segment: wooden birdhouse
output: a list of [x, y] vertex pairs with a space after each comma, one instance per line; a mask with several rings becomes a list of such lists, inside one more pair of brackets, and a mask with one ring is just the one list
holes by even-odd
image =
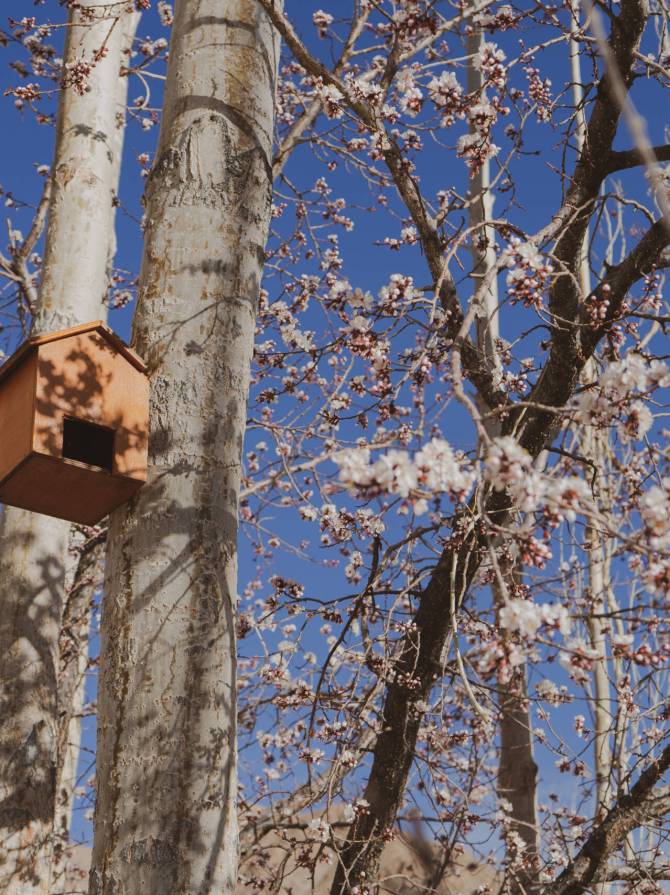
[[149, 386], [144, 362], [103, 323], [99, 321], [29, 339], [0, 367], [0, 502], [91, 526], [101, 520], [107, 513], [129, 499], [144, 483], [147, 470]]

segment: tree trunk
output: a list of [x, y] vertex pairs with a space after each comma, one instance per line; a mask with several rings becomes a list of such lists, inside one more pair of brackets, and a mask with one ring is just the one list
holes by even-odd
[[[85, 703], [91, 617], [95, 594], [102, 582], [105, 546], [105, 533], [95, 535], [87, 541], [73, 531], [71, 535], [71, 550], [73, 537], [77, 537], [79, 548], [75, 568], [67, 589], [60, 635], [60, 660], [58, 684], [58, 759], [56, 789], [57, 795], [55, 829], [61, 845], [54, 857], [54, 869], [52, 875], [52, 895], [60, 895], [66, 882], [66, 874], [69, 857], [68, 844], [71, 832], [81, 744], [82, 714]], [[116, 126], [108, 141], [113, 163], [110, 180], [112, 192], [117, 193], [124, 144], [128, 80], [127, 74], [118, 74], [117, 79], [115, 104], [116, 110]], [[124, 34], [120, 49], [131, 47], [140, 17], [138, 12], [124, 18]], [[116, 250], [116, 242], [114, 229], [115, 207], [110, 201], [109, 210], [111, 218], [108, 249], [108, 270], [111, 270]], [[102, 304], [101, 319], [107, 317], [107, 306]]]
[[523, 846], [521, 850], [509, 839], [506, 844], [508, 866], [515, 868], [508, 889], [514, 895], [529, 895], [539, 890], [538, 860], [539, 856], [539, 830], [536, 810], [537, 766], [533, 758], [532, 731], [525, 666], [521, 666], [516, 671], [508, 687], [501, 691], [499, 699], [500, 717], [500, 757], [498, 783], [498, 795], [509, 803], [509, 830], [519, 837]]
[[237, 506], [254, 324], [270, 213], [273, 116], [278, 50], [277, 36], [256, 0], [184, 0], [176, 5], [162, 125], [156, 161], [148, 181], [145, 246], [133, 344], [149, 364], [151, 383], [149, 479], [135, 499], [112, 515], [102, 621], [95, 834], [90, 890], [93, 895], [189, 895], [232, 892], [236, 882], [237, 836], [236, 803], [235, 645]]
[[81, 741], [82, 714], [85, 703], [85, 690], [88, 665], [88, 649], [92, 607], [95, 593], [101, 584], [105, 541], [104, 532], [95, 535], [81, 546], [81, 551], [70, 586], [66, 588], [66, 598], [60, 637], [60, 670], [58, 682], [58, 699], [60, 708], [58, 722], [58, 764], [56, 776], [55, 846], [53, 860], [51, 895], [60, 895], [65, 892], [66, 876], [70, 855], [68, 847], [72, 823]]
[[[51, 860], [57, 776], [59, 638], [69, 529], [68, 523], [9, 507], [4, 510], [0, 540], [0, 599], [4, 608], [0, 618], [0, 710], [4, 721], [0, 731], [0, 891], [19, 895], [50, 892]], [[108, 281], [108, 250], [113, 219], [111, 201], [116, 186], [117, 164], [112, 147], [116, 125], [116, 98], [124, 29], [113, 25], [108, 6], [83, 1], [71, 12], [65, 62], [91, 58], [106, 40], [107, 55], [93, 67], [88, 83], [90, 89], [82, 95], [68, 85], [63, 91], [60, 104], [40, 299], [33, 323], [33, 334], [103, 317]], [[92, 9], [93, 17], [83, 26], [80, 9]]]

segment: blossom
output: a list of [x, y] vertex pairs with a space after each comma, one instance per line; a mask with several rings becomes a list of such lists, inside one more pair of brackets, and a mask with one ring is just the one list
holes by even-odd
[[353, 804], [346, 804], [344, 808], [344, 821], [351, 823], [359, 816], [369, 813], [369, 802], [363, 798], [359, 798], [355, 800]]
[[350, 321], [347, 328], [351, 331], [358, 332], [365, 332], [371, 328], [371, 322], [362, 316], [360, 315], [355, 315]]
[[501, 626], [507, 630], [517, 632], [526, 637], [534, 637], [542, 623], [542, 614], [541, 607], [526, 600], [513, 600], [500, 610], [499, 617]]
[[565, 668], [573, 679], [578, 683], [585, 683], [589, 680], [593, 665], [594, 660], [599, 659], [599, 652], [581, 639], [575, 639], [569, 645], [571, 651], [566, 651], [561, 654], [560, 662]]
[[636, 353], [630, 352], [622, 361], [610, 363], [600, 378], [600, 388], [614, 400], [625, 398], [632, 390], [645, 391], [649, 383], [647, 364], [644, 359]]
[[471, 133], [460, 136], [456, 145], [457, 156], [465, 159], [468, 166], [475, 173], [486, 160], [495, 157], [501, 148], [490, 142], [487, 135], [483, 135], [478, 133]]
[[519, 633], [523, 636], [531, 638], [535, 636], [540, 627], [544, 625], [556, 628], [564, 635], [568, 635], [571, 630], [569, 613], [566, 607], [561, 604], [549, 604], [539, 605], [525, 599], [515, 599], [503, 606], [499, 614], [500, 625], [506, 630]]
[[346, 452], [334, 459], [340, 469], [339, 477], [341, 481], [351, 485], [359, 485], [364, 486], [370, 483], [371, 478], [370, 469], [370, 450], [366, 448], [362, 448]]
[[635, 440], [641, 440], [650, 431], [653, 421], [653, 415], [645, 403], [639, 400], [632, 403], [626, 416], [619, 423], [618, 430], [621, 436], [624, 441]]
[[415, 117], [421, 110], [423, 102], [423, 92], [417, 87], [411, 87], [400, 96], [400, 109], [410, 116]]
[[372, 468], [372, 477], [382, 490], [396, 493], [403, 497], [408, 497], [412, 490], [416, 488], [418, 481], [417, 471], [407, 453], [403, 451], [390, 450], [377, 461]]
[[484, 469], [485, 478], [492, 483], [495, 490], [500, 491], [522, 482], [527, 475], [532, 466], [532, 458], [524, 448], [523, 449], [512, 436], [505, 436], [494, 439], [485, 460]]
[[640, 513], [653, 549], [662, 550], [670, 546], [670, 478], [663, 478], [661, 486], [654, 486], [645, 493], [640, 500]]
[[542, 680], [537, 684], [535, 688], [538, 698], [547, 702], [552, 705], [557, 706], [564, 702], [569, 701], [566, 688], [564, 686], [559, 688], [554, 682], [547, 680]]
[[437, 77], [432, 78], [427, 87], [430, 98], [443, 115], [443, 123], [447, 125], [452, 123], [455, 117], [462, 117], [462, 98], [463, 90], [454, 73], [450, 71], [444, 71]]
[[157, 7], [158, 13], [162, 24], [168, 27], [172, 25], [173, 21], [173, 12], [172, 5], [164, 0], [159, 0]]
[[565, 636], [570, 634], [572, 627], [569, 612], [566, 606], [562, 604], [546, 604], [542, 606], [543, 621], [547, 626], [556, 628]]
[[341, 105], [343, 98], [341, 92], [333, 85], [330, 84], [317, 86], [317, 91], [323, 104], [324, 110], [327, 117], [333, 119], [337, 119], [341, 118], [343, 114], [343, 110]]
[[475, 471], [462, 461], [457, 458], [450, 446], [444, 439], [434, 438], [418, 452], [415, 458], [415, 463], [419, 470], [419, 479], [429, 492], [436, 493], [443, 492], [460, 496], [469, 492], [475, 480]]
[[331, 25], [334, 19], [332, 15], [322, 10], [318, 10], [313, 13], [312, 18], [313, 23], [317, 29], [320, 37], [322, 38], [326, 37], [328, 27]]
[[666, 598], [670, 597], [670, 560], [664, 559], [650, 563], [650, 564], [644, 576], [644, 583], [651, 592]]
[[314, 348], [313, 336], [311, 332], [299, 330], [293, 322], [281, 327], [282, 340], [288, 348], [296, 348], [303, 351], [308, 351]]
[[498, 87], [504, 87], [506, 76], [506, 69], [503, 63], [506, 57], [505, 53], [493, 42], [483, 42], [479, 51], [474, 57], [473, 62], [473, 67], [478, 70]]
[[572, 522], [575, 520], [577, 512], [589, 506], [591, 502], [591, 494], [588, 484], [582, 479], [575, 476], [569, 476], [555, 480], [550, 480], [547, 484], [545, 499], [547, 507], [560, 518], [565, 518]]
[[313, 818], [307, 825], [307, 829], [317, 837], [320, 841], [325, 842], [329, 841], [331, 830], [329, 823], [322, 818]]
[[541, 254], [535, 245], [531, 242], [522, 242], [518, 237], [513, 237], [502, 255], [509, 269], [506, 281], [509, 293], [515, 303], [520, 301], [527, 307], [532, 305], [540, 307], [547, 279], [553, 271], [553, 267]]

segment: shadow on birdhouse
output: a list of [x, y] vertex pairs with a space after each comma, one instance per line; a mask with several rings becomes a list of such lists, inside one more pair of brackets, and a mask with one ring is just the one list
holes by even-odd
[[147, 468], [149, 383], [144, 362], [109, 329], [99, 321], [28, 339], [0, 369], [0, 502], [83, 524], [94, 524], [127, 500], [145, 483]]

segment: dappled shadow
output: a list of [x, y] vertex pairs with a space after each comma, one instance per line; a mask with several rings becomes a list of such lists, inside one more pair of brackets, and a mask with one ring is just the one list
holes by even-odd
[[[0, 650], [2, 655], [0, 689], [0, 782], [0, 848], [7, 858], [0, 867], [0, 881], [7, 892], [21, 880], [33, 880], [39, 854], [49, 830], [55, 807], [55, 782], [56, 730], [51, 726], [57, 715], [57, 647], [62, 608], [65, 570], [61, 560], [66, 554], [69, 525], [11, 507], [4, 510], [0, 536], [3, 549], [0, 558]], [[6, 874], [13, 870], [15, 875], [8, 882]]]
[[110, 517], [110, 549], [103, 607], [99, 703], [98, 750], [100, 765], [110, 776], [98, 777], [95, 857], [91, 892], [105, 892], [122, 885], [116, 876], [120, 871], [132, 876], [138, 886], [164, 891], [190, 891], [205, 893], [227, 890], [221, 879], [234, 870], [224, 865], [236, 823], [235, 795], [227, 766], [235, 760], [235, 638], [237, 503], [240, 475], [239, 460], [227, 467], [224, 456], [240, 456], [244, 410], [238, 406], [237, 387], [232, 389], [222, 351], [232, 350], [241, 333], [235, 327], [237, 296], [224, 295], [215, 302], [208, 301], [205, 317], [189, 318], [151, 333], [153, 353], [139, 346], [154, 362], [156, 349], [198, 359], [208, 374], [182, 380], [154, 372], [149, 448], [149, 478], [142, 491]]
[[[181, 891], [180, 882], [187, 871], [185, 855], [202, 854], [201, 892], [207, 894], [220, 875], [219, 861], [232, 826], [235, 792], [231, 792], [227, 763], [233, 760], [236, 736], [234, 714], [235, 647], [234, 584], [227, 547], [236, 537], [236, 516], [216, 509], [218, 493], [229, 486], [228, 470], [211, 470], [203, 477], [201, 462], [158, 470], [131, 504], [129, 518], [122, 508], [111, 519], [110, 541], [113, 553], [108, 570], [103, 611], [103, 636], [99, 702], [112, 703], [110, 715], [99, 727], [99, 756], [116, 758], [114, 777], [98, 781], [97, 827], [104, 827], [123, 861], [132, 865], [139, 884], [145, 876], [166, 891]], [[167, 499], [164, 477], [181, 478], [187, 503]], [[133, 791], [142, 792], [142, 798], [128, 802]], [[142, 628], [142, 643], [137, 643], [137, 628]], [[172, 793], [167, 813], [165, 794]], [[171, 447], [163, 441], [162, 452]]]
[[[81, 344], [79, 338], [75, 341], [70, 339], [40, 347], [38, 359], [38, 383], [36, 396], [35, 449], [56, 457], [62, 456], [63, 436], [63, 418], [69, 416], [113, 429], [114, 433], [114, 472], [129, 475], [144, 473], [147, 442], [146, 419], [140, 405], [146, 399], [144, 393], [137, 395], [137, 387], [143, 374], [131, 368], [112, 346], [98, 338], [94, 345]], [[64, 343], [68, 343], [65, 351], [56, 351]]]

